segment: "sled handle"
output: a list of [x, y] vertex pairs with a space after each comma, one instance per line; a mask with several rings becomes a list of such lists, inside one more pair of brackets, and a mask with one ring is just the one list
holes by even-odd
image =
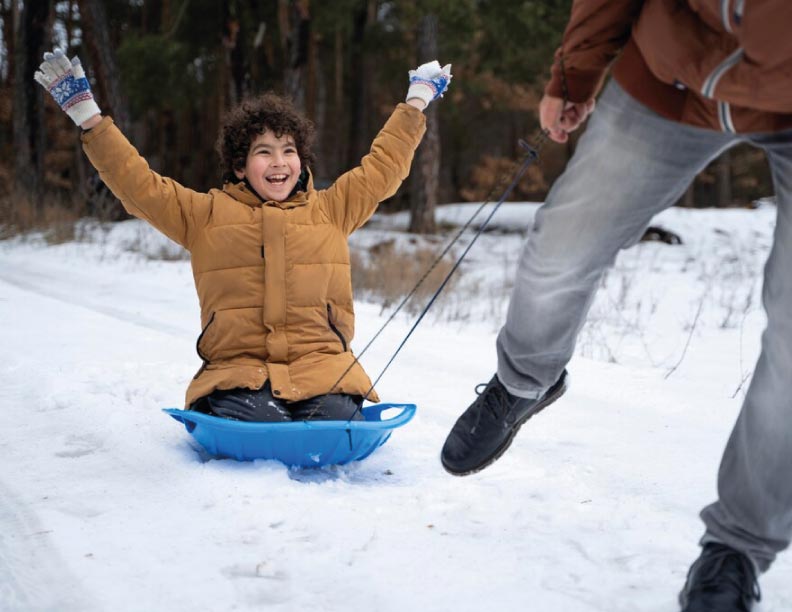
[[[372, 420], [373, 423], [377, 423], [385, 425], [389, 428], [394, 428], [402, 426], [411, 420], [415, 414], [416, 408], [415, 404], [382, 403], [362, 408], [366, 415], [370, 414], [375, 416], [377, 420]], [[382, 420], [381, 416], [384, 411], [391, 409], [399, 409], [403, 409], [400, 413], [390, 418]], [[363, 424], [370, 420], [369, 419], [366, 421], [353, 423]]]
[[162, 410], [170, 415], [174, 419], [184, 424], [189, 434], [195, 429], [197, 423], [195, 420], [189, 418], [189, 412], [183, 410], [172, 408], [167, 408]]

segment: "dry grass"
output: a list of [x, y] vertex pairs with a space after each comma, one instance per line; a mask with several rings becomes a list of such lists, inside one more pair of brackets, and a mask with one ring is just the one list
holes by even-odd
[[[496, 199], [506, 187], [512, 179], [520, 165], [512, 159], [504, 157], [497, 157], [490, 155], [482, 155], [478, 163], [469, 174], [469, 184], [459, 192], [465, 201], [482, 201]], [[533, 200], [547, 191], [548, 186], [541, 167], [535, 164], [528, 167], [527, 171], [515, 187], [511, 197], [515, 200]]]
[[[369, 298], [382, 304], [383, 311], [395, 307], [415, 286], [428, 270], [439, 254], [441, 247], [421, 246], [410, 245], [405, 252], [400, 251], [395, 240], [386, 240], [364, 251], [351, 251], [352, 281], [356, 296]], [[447, 256], [435, 266], [405, 306], [405, 311], [409, 314], [419, 313], [451, 270], [454, 262]], [[442, 296], [448, 296], [457, 280], [458, 270], [446, 286]], [[436, 305], [442, 302], [442, 298]]]
[[77, 198], [52, 194], [39, 198], [23, 193], [0, 195], [0, 240], [33, 232], [41, 232], [46, 240], [53, 245], [75, 239], [75, 223], [86, 214], [84, 206]]

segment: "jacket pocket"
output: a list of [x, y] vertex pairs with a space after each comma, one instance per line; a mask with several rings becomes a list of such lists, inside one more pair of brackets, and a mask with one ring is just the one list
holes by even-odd
[[202, 365], [192, 379], [197, 379], [209, 364], [209, 359], [202, 351], [200, 345], [206, 333], [213, 323], [215, 318], [216, 312], [212, 312], [209, 320], [202, 330], [196, 341], [196, 352], [203, 362]]
[[338, 338], [342, 345], [344, 353], [347, 351], [347, 344], [346, 340], [334, 322], [333, 318], [334, 319], [331, 305], [328, 302], [327, 307], [327, 316], [329, 327]]

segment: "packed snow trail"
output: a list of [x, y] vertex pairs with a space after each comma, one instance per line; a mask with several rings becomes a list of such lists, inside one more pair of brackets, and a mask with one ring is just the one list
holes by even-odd
[[[418, 403], [417, 417], [364, 462], [338, 468], [293, 471], [273, 462], [240, 463], [206, 458], [180, 425], [158, 409], [181, 404], [185, 385], [200, 363], [193, 350], [199, 323], [188, 262], [151, 262], [138, 255], [115, 255], [114, 245], [1, 243], [0, 248], [0, 343], [6, 355], [0, 365], [0, 610], [121, 611], [307, 610], [460, 611], [543, 609], [576, 612], [672, 612], [702, 529], [697, 512], [715, 497], [715, 474], [722, 449], [740, 406], [738, 347], [746, 368], [755, 359], [760, 321], [748, 316], [743, 328], [719, 329], [714, 311], [706, 310], [681, 366], [666, 380], [669, 362], [654, 366], [623, 359], [619, 365], [577, 357], [570, 366], [572, 389], [523, 428], [506, 456], [479, 474], [461, 479], [445, 474], [437, 456], [451, 424], [473, 398], [473, 387], [493, 375], [495, 330], [491, 321], [425, 322], [379, 385], [383, 399]], [[641, 245], [642, 252], [627, 252], [622, 267], [662, 276], [666, 289], [687, 295], [678, 312], [657, 318], [653, 332], [675, 338], [673, 348], [683, 344], [702, 278], [693, 265], [657, 270], [661, 258], [685, 260], [684, 250], [652, 255], [655, 245]], [[791, 558], [787, 553], [761, 581], [765, 612], [792, 610]], [[366, 356], [366, 368], [375, 373], [411, 323], [400, 317]], [[385, 319], [378, 305], [358, 303], [357, 346], [361, 346]], [[477, 265], [501, 275], [502, 260], [487, 261], [488, 248], [481, 248]], [[615, 344], [622, 341], [604, 321], [598, 331]], [[766, 216], [745, 230], [766, 237]], [[684, 235], [691, 246], [709, 239], [703, 235]]]

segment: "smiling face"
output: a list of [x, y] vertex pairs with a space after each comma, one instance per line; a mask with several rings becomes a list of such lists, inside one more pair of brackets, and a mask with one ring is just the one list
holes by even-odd
[[301, 161], [293, 137], [287, 134], [277, 137], [271, 130], [267, 130], [255, 138], [251, 144], [244, 169], [233, 171], [239, 180], [246, 178], [260, 197], [267, 201], [272, 200], [282, 202], [288, 198], [298, 181], [301, 170]]

